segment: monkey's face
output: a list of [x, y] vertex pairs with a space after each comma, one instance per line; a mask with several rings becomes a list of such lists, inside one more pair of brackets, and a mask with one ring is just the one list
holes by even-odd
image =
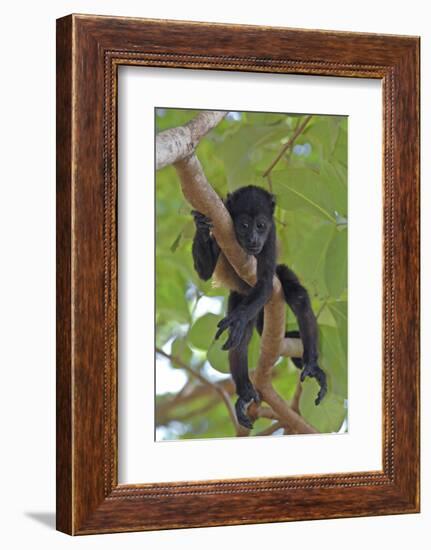
[[258, 216], [253, 216], [246, 214], [240, 214], [234, 221], [234, 226], [237, 239], [240, 245], [248, 254], [256, 256], [261, 252], [264, 246], [271, 228], [272, 220], [263, 214], [259, 214]]

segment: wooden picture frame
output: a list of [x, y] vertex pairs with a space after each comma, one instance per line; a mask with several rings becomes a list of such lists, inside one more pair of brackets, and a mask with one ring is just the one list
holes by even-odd
[[[419, 38], [415, 37], [216, 24], [74, 15], [57, 20], [57, 529], [69, 534], [81, 534], [253, 523], [419, 512]], [[119, 485], [117, 473], [117, 284], [116, 198], [117, 194], [117, 67], [124, 65], [334, 76], [381, 79], [383, 86], [383, 195], [384, 199], [383, 304], [383, 469], [378, 471], [252, 479], [218, 480], [198, 482]]]

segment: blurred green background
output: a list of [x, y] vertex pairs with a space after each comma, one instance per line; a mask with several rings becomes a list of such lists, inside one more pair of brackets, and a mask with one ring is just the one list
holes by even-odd
[[[294, 270], [309, 292], [320, 330], [320, 365], [328, 376], [328, 393], [318, 408], [313, 404], [319, 387], [311, 378], [304, 382], [300, 405], [300, 414], [321, 432], [343, 432], [347, 430], [347, 117], [313, 115], [303, 130], [267, 177], [262, 176], [284, 146], [306, 120], [307, 115], [230, 112], [225, 119], [200, 142], [197, 153], [208, 180], [221, 197], [243, 185], [259, 185], [275, 194], [277, 202], [275, 215], [277, 234], [282, 247], [278, 263], [285, 263]], [[213, 340], [218, 322], [225, 314], [228, 291], [201, 281], [194, 271], [191, 250], [194, 227], [189, 205], [183, 198], [175, 169], [171, 166], [156, 172], [156, 347], [171, 358], [156, 352], [156, 440], [226, 437], [236, 435], [223, 395], [234, 403], [236, 399], [229, 374], [227, 356]], [[287, 400], [292, 399], [300, 374], [289, 358], [281, 358], [274, 369], [274, 387]], [[199, 111], [158, 108], [156, 112], [156, 132], [189, 122]], [[259, 338], [255, 332], [249, 349], [249, 370], [256, 368], [259, 352]], [[258, 418], [251, 435], [257, 434], [268, 428], [272, 421]], [[297, 328], [295, 317], [287, 307], [287, 324], [289, 331]]]

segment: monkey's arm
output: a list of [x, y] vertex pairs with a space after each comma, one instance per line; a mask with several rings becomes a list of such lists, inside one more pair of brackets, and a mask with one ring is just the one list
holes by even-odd
[[192, 211], [196, 227], [196, 232], [193, 240], [192, 249], [195, 270], [196, 270], [200, 278], [206, 281], [210, 279], [214, 271], [216, 265], [220, 250], [216, 241], [211, 235], [210, 231], [212, 227], [211, 220], [202, 214], [196, 211]]
[[218, 330], [215, 337], [217, 340], [223, 332], [229, 328], [230, 332], [228, 339], [222, 348], [226, 350], [237, 347], [242, 340], [247, 324], [257, 316], [268, 300], [272, 292], [273, 278], [275, 271], [276, 250], [275, 237], [275, 230], [272, 229], [262, 251], [257, 257], [257, 281], [255, 285], [243, 299], [241, 303], [218, 324]]
[[278, 265], [276, 271], [282, 285], [285, 297], [287, 303], [294, 313], [297, 319], [301, 338], [303, 345], [303, 369], [301, 373], [301, 382], [308, 376], [316, 378], [320, 388], [318, 395], [315, 402], [317, 406], [323, 398], [327, 391], [326, 375], [318, 365], [318, 330], [317, 321], [311, 306], [310, 298], [307, 291], [300, 283], [294, 272], [284, 265]]

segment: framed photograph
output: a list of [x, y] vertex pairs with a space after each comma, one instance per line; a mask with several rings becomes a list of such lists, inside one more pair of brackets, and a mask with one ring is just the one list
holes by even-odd
[[419, 38], [415, 37], [77, 15], [57, 20], [57, 528], [70, 535], [419, 512]]

